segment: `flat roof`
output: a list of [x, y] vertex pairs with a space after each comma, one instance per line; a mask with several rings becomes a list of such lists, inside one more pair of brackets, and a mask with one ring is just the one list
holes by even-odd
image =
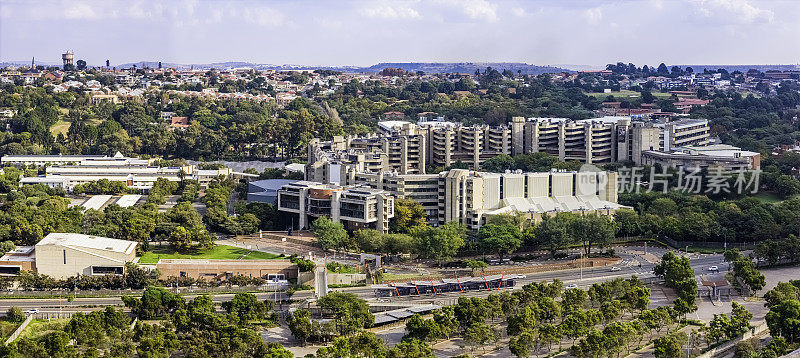
[[121, 207], [125, 208], [133, 206], [141, 199], [142, 195], [124, 195], [118, 199], [116, 203], [118, 205]]
[[91, 209], [98, 210], [107, 202], [112, 198], [112, 195], [95, 195], [86, 200], [81, 206], [87, 209]]
[[75, 233], [50, 233], [35, 245], [36, 247], [48, 245], [53, 246], [62, 246], [76, 248], [86, 248], [128, 254], [132, 253], [135, 249], [137, 242], [97, 236], [87, 235]]

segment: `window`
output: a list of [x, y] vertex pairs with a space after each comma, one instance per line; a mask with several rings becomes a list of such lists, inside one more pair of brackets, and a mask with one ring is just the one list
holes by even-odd
[[66, 250], [63, 250], [63, 264], [67, 265], [65, 264], [67, 264], [66, 259]]
[[92, 266], [92, 275], [122, 275], [124, 271], [124, 268], [120, 266]]

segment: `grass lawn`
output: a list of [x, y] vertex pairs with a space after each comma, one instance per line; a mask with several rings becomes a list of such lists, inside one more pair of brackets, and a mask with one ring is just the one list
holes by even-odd
[[757, 194], [753, 195], [753, 197], [764, 203], [778, 203], [783, 201], [785, 199], [783, 199], [775, 193], [771, 192], [765, 192], [761, 191], [763, 192], [758, 192]]
[[159, 259], [238, 259], [245, 255], [243, 259], [253, 260], [274, 259], [279, 258], [282, 256], [273, 254], [224, 245], [219, 245], [208, 249], [198, 249], [185, 253], [178, 253], [169, 248], [156, 248], [149, 252], [144, 253], [140, 258], [140, 263], [147, 264], [153, 264], [157, 263]]
[[[617, 99], [628, 98], [637, 98], [641, 96], [640, 92], [633, 91], [627, 90], [623, 90], [619, 91], [613, 91], [609, 93], [595, 92], [585, 93], [589, 96], [593, 96], [599, 99], [604, 99], [608, 96], [613, 96]], [[652, 92], [653, 96], [657, 98], [668, 98], [672, 95], [668, 93], [663, 93], [656, 91]]]
[[62, 120], [58, 120], [53, 126], [50, 127], [51, 136], [52, 134], [55, 138], [59, 133], [61, 133], [66, 136], [70, 127], [71, 123]]
[[60, 319], [51, 319], [50, 321], [42, 319], [36, 319], [32, 320], [19, 337], [25, 337], [33, 339], [55, 330], [60, 330], [64, 328], [67, 322], [71, 319], [65, 318]]
[[11, 322], [4, 319], [0, 319], [0, 337], [4, 340], [12, 334], [19, 326], [21, 322]]

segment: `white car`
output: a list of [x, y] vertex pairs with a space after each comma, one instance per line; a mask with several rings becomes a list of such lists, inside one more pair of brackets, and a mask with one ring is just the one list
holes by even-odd
[[25, 311], [24, 313], [28, 315], [32, 314], [36, 314], [39, 313], [39, 309], [37, 309], [33, 308], [35, 309], [30, 309]]
[[579, 287], [575, 284], [570, 284], [565, 287], [567, 289], [573, 289]]
[[622, 269], [619, 267], [613, 266], [611, 269], [612, 272], [620, 271]]
[[719, 271], [718, 266], [710, 266], [708, 269], [708, 271], [712, 271], [714, 272]]

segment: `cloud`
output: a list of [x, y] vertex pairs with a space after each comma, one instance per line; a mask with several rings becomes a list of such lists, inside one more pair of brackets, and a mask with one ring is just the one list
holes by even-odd
[[263, 26], [279, 27], [285, 23], [285, 17], [281, 12], [271, 8], [263, 7], [256, 7], [247, 10], [244, 15], [244, 19], [249, 22]]
[[744, 24], [763, 23], [771, 23], [775, 15], [773, 11], [758, 8], [752, 5], [746, 0], [692, 0], [695, 6], [695, 12], [699, 15], [706, 18], [714, 18], [724, 22]]
[[596, 8], [587, 9], [583, 11], [583, 17], [589, 22], [594, 24], [600, 22], [603, 18], [603, 13], [601, 8], [600, 7], [596, 7]]
[[458, 2], [461, 4], [463, 12], [472, 19], [479, 20], [483, 20], [493, 22], [498, 20], [496, 11], [498, 6], [485, 0], [464, 0]]
[[101, 17], [99, 15], [92, 7], [85, 3], [74, 3], [70, 5], [65, 7], [63, 14], [65, 19], [97, 19]]
[[512, 7], [512, 12], [515, 16], [520, 17], [521, 17], [525, 16], [526, 12], [525, 9], [524, 9], [520, 7], [514, 7], [513, 9]]
[[359, 9], [359, 12], [362, 16], [370, 18], [393, 19], [413, 19], [421, 17], [418, 11], [408, 6], [397, 5], [393, 6], [385, 2], [380, 4]]

